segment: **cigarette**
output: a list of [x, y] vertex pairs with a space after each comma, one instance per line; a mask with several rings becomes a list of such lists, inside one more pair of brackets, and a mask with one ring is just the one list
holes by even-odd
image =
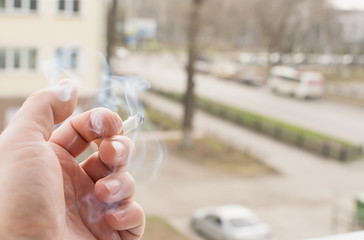
[[[140, 112], [138, 112], [138, 113], [132, 116], [131, 116], [125, 121], [123, 123], [121, 131], [119, 134], [120, 135], [125, 135], [139, 127], [143, 122], [144, 120], [144, 114]], [[98, 147], [103, 139], [104, 138], [98, 138], [93, 141], [93, 142], [97, 144]]]

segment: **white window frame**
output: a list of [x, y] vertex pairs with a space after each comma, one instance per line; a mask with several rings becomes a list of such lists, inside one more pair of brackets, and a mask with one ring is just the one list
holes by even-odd
[[[4, 69], [0, 69], [0, 72], [34, 72], [38, 71], [39, 65], [39, 49], [35, 47], [25, 47], [27, 48], [21, 47], [0, 47], [1, 49], [5, 49], [5, 67]], [[29, 52], [32, 48], [36, 51], [35, 62], [35, 68], [33, 69], [30, 68], [29, 56]], [[17, 49], [21, 50], [20, 51], [20, 64], [19, 68], [15, 68], [14, 65], [14, 50], [16, 50]]]
[[35, 10], [31, 10], [30, 7], [30, 1], [32, 0], [21, 0], [21, 8], [18, 9], [14, 7], [14, 0], [5, 0], [5, 8], [0, 10], [0, 12], [4, 12], [10, 14], [22, 14], [26, 15], [31, 14], [36, 14], [39, 12], [39, 8], [40, 0], [37, 0], [37, 7]]
[[[25, 56], [26, 55], [24, 59], [26, 59], [25, 61], [26, 69], [28, 69], [30, 71], [36, 71], [38, 70], [39, 60], [39, 49], [35, 48], [28, 48], [27, 50], [26, 48], [25, 54], [26, 52]], [[29, 57], [30, 50], [35, 50], [35, 60], [34, 58], [35, 64], [35, 68], [30, 68], [30, 64]]]
[[64, 10], [60, 10], [59, 7], [59, 0], [56, 0], [56, 13], [57, 11], [58, 15], [65, 16], [81, 16], [82, 14], [83, 5], [83, 1], [81, 0], [79, 0], [79, 8], [77, 12], [73, 11], [73, 5], [75, 0], [65, 0], [65, 8]]
[[[82, 57], [81, 49], [80, 47], [64, 48], [60, 47], [55, 50], [55, 55], [57, 60], [57, 64], [59, 64], [61, 68], [62, 68], [73, 71], [79, 71], [81, 67], [81, 55]], [[73, 52], [75, 52], [77, 57], [76, 58], [76, 67], [74, 68], [71, 67], [71, 57]], [[61, 58], [59, 62], [58, 55], [58, 51], [61, 51], [62, 53], [62, 60]]]

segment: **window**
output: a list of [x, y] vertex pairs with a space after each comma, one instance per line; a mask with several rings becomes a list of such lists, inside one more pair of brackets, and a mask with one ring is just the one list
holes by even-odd
[[32, 10], [36, 10], [37, 8], [37, 0], [30, 0], [30, 9]]
[[0, 48], [0, 71], [9, 70], [17, 71], [26, 70], [36, 70], [37, 68], [37, 49], [33, 48], [17, 48], [13, 49], [9, 48]]
[[0, 0], [0, 9], [4, 9], [5, 7], [5, 0]]
[[59, 0], [58, 5], [58, 9], [61, 11], [65, 10], [65, 0]]
[[6, 53], [5, 49], [0, 49], [0, 69], [5, 69], [6, 63]]
[[13, 3], [14, 8], [16, 8], [20, 9], [22, 6], [22, 0], [14, 0]]
[[232, 227], [237, 228], [251, 226], [258, 224], [260, 224], [259, 223], [258, 219], [251, 217], [253, 218], [234, 218], [230, 220], [230, 224]]
[[37, 53], [36, 49], [29, 49], [28, 52], [28, 69], [34, 69], [32, 70], [36, 69], [37, 65]]
[[80, 0], [58, 0], [58, 9], [59, 13], [67, 15], [75, 15], [79, 14], [80, 10]]
[[0, 69], [5, 69], [6, 63], [6, 50], [3, 48], [1, 48], [0, 51]]
[[38, 0], [0, 0], [0, 9], [2, 9], [6, 10], [7, 13], [29, 13], [37, 11], [38, 5]]
[[72, 69], [74, 70], [79, 68], [79, 50], [77, 49], [57, 49], [57, 53], [56, 54], [57, 58], [57, 62], [60, 67], [67, 69]]
[[78, 54], [77, 51], [72, 51], [70, 55], [70, 68], [72, 69], [76, 69], [77, 67], [78, 58]]
[[208, 222], [215, 225], [220, 226], [222, 225], [222, 222], [220, 218], [216, 216], [210, 215], [206, 216], [207, 223]]
[[21, 59], [20, 61], [21, 57], [21, 53], [20, 49], [14, 49], [13, 52], [13, 68], [15, 69], [19, 69], [20, 67]]
[[80, 4], [79, 0], [74, 0], [73, 5], [73, 12], [79, 12], [79, 4]]

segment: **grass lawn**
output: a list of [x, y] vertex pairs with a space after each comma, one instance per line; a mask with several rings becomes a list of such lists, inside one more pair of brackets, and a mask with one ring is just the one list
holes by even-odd
[[182, 128], [182, 123], [163, 114], [150, 108], [146, 108], [146, 115], [151, 123], [153, 124], [154, 128], [160, 131], [177, 130], [183, 129]]
[[204, 138], [200, 139], [196, 139], [194, 145], [191, 149], [181, 149], [179, 141], [169, 141], [166, 143], [170, 152], [181, 157], [187, 161], [193, 163], [223, 171], [230, 174], [236, 174], [240, 176], [253, 176], [271, 174], [277, 173], [277, 171], [265, 164], [262, 160], [246, 151], [247, 152], [241, 151], [217, 140], [210, 138]]
[[[262, 160], [247, 151], [242, 151], [229, 146], [225, 143], [212, 138], [207, 137], [202, 139], [196, 139], [194, 146], [190, 149], [180, 149], [180, 140], [171, 140], [166, 142], [166, 144], [170, 153], [185, 159], [190, 162], [230, 173], [236, 174], [242, 176], [252, 176], [269, 174], [273, 173], [277, 173], [275, 170], [264, 164]], [[150, 120], [155, 127], [157, 129], [161, 131], [176, 130], [181, 130], [181, 123], [163, 114], [148, 108], [147, 109], [147, 114]]]
[[164, 219], [160, 217], [156, 216], [147, 216], [147, 220], [145, 232], [143, 238], [142, 236], [142, 240], [188, 240], [188, 238], [183, 235], [179, 232]]
[[[227, 105], [204, 98], [198, 97], [197, 100], [197, 108], [217, 117], [266, 135], [306, 150], [310, 152], [318, 154], [322, 156], [329, 157], [342, 161], [346, 161], [358, 158], [362, 156], [362, 152], [359, 146], [346, 141], [301, 127], [274, 119], [258, 114]], [[158, 90], [154, 90], [155, 93], [181, 103], [183, 97], [182, 94], [170, 92], [165, 92]]]

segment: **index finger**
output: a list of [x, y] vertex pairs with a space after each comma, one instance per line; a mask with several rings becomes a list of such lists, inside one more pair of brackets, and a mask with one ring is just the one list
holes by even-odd
[[9, 142], [30, 141], [47, 141], [50, 137], [52, 133], [54, 125], [63, 121], [73, 113], [77, 100], [77, 90], [71, 81], [67, 80], [61, 80], [55, 87], [44, 89], [32, 94], [24, 103], [6, 129], [3, 133], [7, 135], [9, 139], [13, 139], [14, 140]]
[[122, 126], [122, 122], [120, 117], [115, 113], [105, 108], [96, 108], [75, 117], [61, 125], [58, 129], [55, 130], [50, 139], [53, 142], [64, 148], [66, 150], [74, 157], [76, 157], [84, 151], [88, 147], [90, 142], [97, 138], [103, 138], [110, 137], [117, 134], [121, 131]]

